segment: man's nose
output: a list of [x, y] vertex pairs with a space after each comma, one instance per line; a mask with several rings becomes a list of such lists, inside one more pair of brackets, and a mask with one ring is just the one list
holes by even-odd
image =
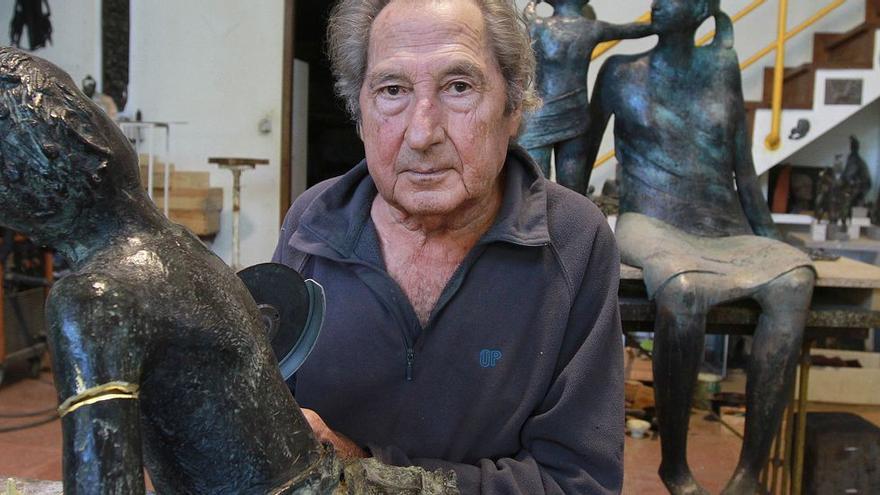
[[428, 96], [423, 96], [418, 98], [409, 120], [405, 135], [405, 139], [408, 146], [412, 149], [420, 151], [425, 151], [434, 145], [442, 142], [445, 136], [445, 132], [442, 124], [442, 111], [439, 107], [435, 98]]

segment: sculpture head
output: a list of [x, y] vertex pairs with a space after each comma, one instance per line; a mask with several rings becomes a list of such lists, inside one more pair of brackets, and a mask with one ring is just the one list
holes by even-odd
[[[328, 24], [328, 51], [336, 83], [337, 94], [344, 100], [352, 118], [359, 123], [361, 119], [359, 97], [367, 69], [367, 52], [372, 24], [382, 10], [393, 1], [417, 2], [426, 0], [341, 0], [333, 7]], [[509, 0], [473, 0], [483, 14], [488, 40], [507, 85], [507, 110], [511, 112], [516, 110], [529, 111], [537, 107], [540, 101], [533, 88], [535, 61], [527, 28], [513, 2]]]
[[720, 13], [720, 0], [653, 0], [651, 10], [652, 24], [660, 35], [675, 32], [684, 32], [695, 30], [708, 18]]
[[139, 184], [136, 154], [117, 126], [80, 91], [68, 75], [53, 64], [10, 47], [0, 47], [0, 224], [25, 233], [46, 243], [65, 238], [82, 218], [120, 194], [143, 194]]
[[96, 92], [96, 81], [91, 75], [87, 75], [82, 82], [82, 90], [87, 97], [92, 98]]

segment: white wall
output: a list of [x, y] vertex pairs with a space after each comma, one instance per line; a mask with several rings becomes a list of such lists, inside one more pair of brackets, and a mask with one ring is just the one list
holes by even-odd
[[[268, 158], [271, 164], [243, 173], [242, 180], [241, 263], [245, 266], [265, 261], [271, 257], [278, 234], [279, 220], [283, 26], [283, 0], [222, 0], [207, 1], [152, 0], [148, 2], [132, 1], [131, 80], [129, 110], [141, 109], [145, 120], [186, 121], [185, 125], [174, 126], [172, 133], [173, 160], [179, 169], [211, 171], [211, 185], [225, 188], [221, 230], [211, 248], [227, 261], [231, 262], [231, 173], [209, 165], [207, 159], [212, 156]], [[272, 133], [264, 135], [258, 132], [258, 122], [266, 116], [272, 123]]]
[[[100, 33], [100, 0], [88, 0], [66, 1], [50, 0], [51, 15], [50, 20], [53, 27], [52, 44], [33, 53], [54, 63], [69, 73], [78, 85], [86, 75], [91, 74], [101, 88]], [[0, 45], [10, 45], [9, 27], [13, 16], [15, 0], [0, 0]], [[26, 29], [21, 40], [23, 50], [29, 48]]]

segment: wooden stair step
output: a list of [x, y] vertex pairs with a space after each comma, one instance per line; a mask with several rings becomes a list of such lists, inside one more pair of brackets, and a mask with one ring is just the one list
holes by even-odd
[[874, 64], [873, 58], [877, 25], [866, 22], [845, 33], [829, 33], [823, 32], [814, 34], [813, 67], [819, 69], [868, 69], [873, 68]]
[[169, 219], [173, 222], [177, 223], [187, 228], [194, 234], [198, 236], [210, 236], [219, 232], [220, 226], [220, 211], [169, 210]]
[[866, 23], [876, 26], [880, 27], [880, 0], [866, 0], [866, 10], [865, 17]]
[[[188, 210], [211, 211], [221, 211], [223, 204], [223, 188], [181, 188], [169, 190], [169, 210]], [[162, 189], [154, 189], [153, 200], [159, 209], [164, 209], [164, 195]]]
[[[790, 109], [811, 109], [813, 105], [815, 78], [815, 68], [809, 63], [797, 67], [785, 68], [783, 86], [783, 108]], [[768, 66], [764, 72], [763, 103], [770, 105], [772, 101], [773, 90], [774, 68]]]

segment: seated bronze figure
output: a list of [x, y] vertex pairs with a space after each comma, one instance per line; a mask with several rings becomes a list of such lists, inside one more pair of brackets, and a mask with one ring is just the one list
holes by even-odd
[[[779, 425], [793, 379], [815, 275], [809, 257], [780, 240], [755, 174], [745, 116], [738, 59], [732, 47], [732, 25], [715, 0], [653, 0], [652, 23], [660, 38], [655, 48], [640, 55], [611, 57], [599, 73], [591, 105], [591, 118], [596, 127], [591, 136], [589, 159], [594, 160], [610, 116], [615, 115], [615, 142], [620, 165], [620, 212], [616, 233], [623, 262], [643, 268], [646, 287], [656, 306], [654, 361], [655, 393], [662, 445], [661, 477], [672, 494], [707, 493], [694, 479], [687, 464], [686, 443], [692, 394], [702, 359], [707, 310], [715, 305], [739, 299], [755, 299], [762, 309], [748, 369], [746, 429], [739, 464], [723, 493], [752, 495], [757, 491], [759, 473], [767, 461], [772, 440]], [[696, 48], [693, 34], [708, 17], [715, 16], [717, 34], [711, 45]]]
[[555, 152], [556, 178], [557, 182], [585, 195], [587, 191], [588, 163], [586, 159], [587, 133], [590, 123], [589, 118], [587, 77], [594, 49], [602, 42], [618, 39], [638, 38], [652, 34], [650, 24], [642, 23], [616, 25], [588, 18], [582, 12], [590, 0], [546, 0], [555, 9], [552, 16], [545, 18], [537, 16], [535, 2], [530, 2], [524, 12], [533, 41], [537, 65], [536, 86], [543, 103], [542, 107], [528, 115], [518, 141], [539, 165], [546, 177], [550, 178], [551, 153]]
[[435, 493], [454, 493], [454, 481], [408, 468], [386, 468], [370, 460], [342, 461], [317, 441], [281, 377], [256, 304], [235, 274], [187, 230], [168, 221], [154, 206], [140, 185], [136, 153], [114, 123], [79, 90], [69, 76], [48, 62], [7, 47], [0, 47], [0, 222], [56, 249], [69, 260], [73, 272], [54, 285], [48, 303], [49, 338], [63, 427], [65, 493], [144, 494], [144, 464], [158, 493], [364, 493], [367, 479], [382, 489], [386, 474], [398, 482], [436, 487]]

